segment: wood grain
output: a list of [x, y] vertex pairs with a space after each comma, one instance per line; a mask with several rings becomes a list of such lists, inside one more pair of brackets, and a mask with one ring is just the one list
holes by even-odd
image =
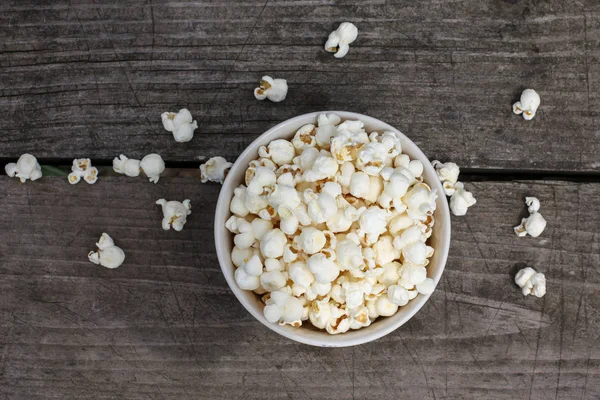
[[[22, 185], [16, 179], [0, 178], [0, 399], [315, 399], [600, 399], [600, 351], [597, 346], [600, 329], [600, 185], [559, 182], [486, 182], [466, 183], [479, 201], [464, 218], [453, 218], [451, 254], [440, 285], [424, 308], [406, 325], [377, 342], [346, 349], [323, 349], [297, 344], [274, 334], [251, 317], [234, 298], [220, 272], [212, 238], [213, 213], [220, 185], [200, 184], [198, 178], [163, 178], [155, 186], [142, 178], [102, 177], [96, 185], [70, 185], [63, 178], [46, 178]], [[511, 230], [525, 213], [524, 195], [537, 195], [549, 226], [540, 238], [517, 238]], [[153, 202], [160, 197], [192, 200], [193, 211], [183, 232], [162, 231], [160, 209]], [[89, 263], [86, 256], [104, 230], [126, 251], [126, 264], [113, 271]], [[523, 297], [513, 282], [514, 273], [526, 264], [546, 273], [549, 293], [542, 299]]]
[[[369, 0], [359, 2], [325, 1], [272, 1], [266, 0], [177, 2], [153, 0], [98, 2], [92, 0], [56, 1], [4, 1], [0, 5], [0, 103], [4, 115], [0, 120], [0, 158], [14, 158], [26, 151], [43, 158], [71, 158], [84, 156], [107, 160], [123, 152], [136, 158], [157, 150], [169, 161], [190, 161], [199, 156], [224, 155], [232, 160], [257, 136], [280, 121], [307, 112], [336, 109], [366, 113], [392, 124], [412, 138], [429, 157], [455, 161], [465, 167], [479, 168], [578, 171], [598, 171], [600, 146], [598, 125], [599, 85], [600, 8], [595, 0], [574, 1], [463, 0], [455, 1], [419, 0], [408, 2]], [[160, 126], [160, 112], [188, 107], [201, 124], [194, 140], [180, 145]], [[360, 33], [346, 58], [338, 60], [321, 48], [329, 32], [345, 19], [357, 23]], [[284, 103], [257, 102], [251, 93], [263, 73], [287, 79], [291, 89]], [[542, 96], [542, 105], [535, 119], [529, 123], [511, 113], [511, 106], [525, 87], [534, 87]]]

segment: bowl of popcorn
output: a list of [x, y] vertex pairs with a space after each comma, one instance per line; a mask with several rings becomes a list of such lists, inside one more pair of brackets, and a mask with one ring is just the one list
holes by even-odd
[[425, 303], [434, 290], [443, 272], [450, 244], [450, 214], [441, 184], [428, 159], [418, 147], [397, 129], [375, 118], [350, 112], [318, 112], [299, 116], [281, 123], [261, 135], [240, 155], [226, 177], [216, 206], [215, 223], [215, 242], [220, 265], [231, 290], [246, 309], [258, 320], [272, 330], [295, 341], [317, 346], [336, 347], [356, 345], [378, 339], [406, 323]]

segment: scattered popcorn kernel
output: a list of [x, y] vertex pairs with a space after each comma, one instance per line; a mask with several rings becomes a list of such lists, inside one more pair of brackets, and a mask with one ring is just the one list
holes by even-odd
[[533, 268], [527, 267], [518, 272], [515, 277], [515, 282], [518, 286], [522, 288], [522, 292], [524, 296], [531, 294], [537, 297], [543, 297], [546, 292], [546, 279], [544, 274], [536, 272]]
[[74, 184], [78, 183], [82, 178], [89, 184], [93, 184], [97, 181], [98, 177], [98, 168], [92, 167], [90, 158], [82, 158], [80, 159], [74, 159], [71, 168], [72, 172], [68, 175], [68, 179], [69, 183]]
[[330, 34], [324, 47], [326, 51], [335, 53], [333, 57], [342, 58], [347, 54], [349, 49], [349, 45], [356, 40], [358, 34], [358, 30], [356, 26], [349, 22], [343, 22], [337, 29]]
[[513, 112], [516, 114], [522, 114], [525, 120], [530, 120], [534, 117], [539, 106], [541, 101], [539, 94], [535, 90], [531, 89], [525, 89], [522, 93], [519, 101], [513, 104]]
[[457, 182], [454, 187], [454, 191], [450, 199], [450, 208], [453, 214], [457, 216], [462, 216], [466, 214], [469, 207], [473, 206], [476, 202], [476, 200], [473, 196], [472, 193], [464, 189], [464, 186], [462, 182]]
[[219, 156], [210, 158], [205, 164], [200, 165], [201, 177], [201, 182], [205, 183], [209, 181], [218, 183], [223, 184], [223, 182], [233, 164], [231, 162], [227, 162], [225, 158]]
[[513, 228], [517, 236], [521, 237], [529, 235], [533, 237], [537, 237], [541, 235], [545, 228], [547, 223], [543, 216], [538, 212], [540, 207], [540, 203], [538, 199], [534, 197], [526, 197], [526, 204], [530, 213], [530, 216], [526, 218], [523, 218], [521, 224]]
[[163, 214], [162, 227], [164, 230], [168, 230], [172, 228], [177, 231], [181, 231], [183, 228], [187, 220], [187, 216], [191, 214], [191, 205], [190, 200], [187, 199], [182, 202], [176, 201], [167, 201], [164, 199], [158, 199], [155, 204], [161, 205]]
[[129, 158], [122, 154], [118, 157], [114, 158], [113, 163], [113, 169], [116, 173], [123, 174], [130, 177], [135, 177], [139, 176], [140, 172], [140, 160], [133, 159], [129, 159]]
[[25, 183], [28, 179], [34, 181], [42, 177], [41, 167], [35, 157], [31, 155], [26, 153], [26, 154], [21, 155], [17, 162], [18, 163], [10, 163], [5, 166], [5, 170], [6, 174], [10, 177], [15, 177], [20, 179], [21, 183]]
[[140, 168], [148, 177], [150, 182], [157, 183], [160, 177], [160, 175], [165, 169], [165, 164], [161, 156], [154, 153], [146, 155], [141, 161], [140, 164]]
[[107, 233], [103, 233], [99, 241], [96, 245], [98, 248], [97, 252], [91, 251], [88, 255], [88, 257], [91, 262], [101, 265], [107, 268], [112, 269], [119, 267], [123, 263], [125, 256], [123, 250], [115, 245], [113, 240]]
[[256, 99], [261, 100], [268, 99], [273, 102], [279, 102], [283, 101], [286, 97], [288, 89], [287, 81], [284, 79], [274, 79], [269, 76], [263, 76], [260, 81], [260, 86], [254, 90], [254, 94]]
[[162, 122], [165, 129], [173, 134], [175, 141], [182, 143], [191, 141], [194, 135], [194, 130], [198, 128], [197, 121], [193, 120], [191, 113], [187, 109], [183, 108], [178, 113], [168, 112], [161, 113]]

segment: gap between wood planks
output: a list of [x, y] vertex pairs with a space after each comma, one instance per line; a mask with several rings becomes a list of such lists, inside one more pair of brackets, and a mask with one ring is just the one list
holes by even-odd
[[[600, 171], [571, 171], [549, 170], [508, 169], [464, 168], [461, 168], [460, 177], [461, 181], [469, 182], [490, 181], [536, 180], [541, 181], [567, 181], [589, 183], [600, 183]], [[178, 169], [185, 170], [198, 170], [199, 166], [207, 160], [198, 160], [192, 161], [165, 161], [166, 168], [174, 170]], [[51, 159], [39, 158], [38, 161], [41, 165], [46, 165], [60, 168], [65, 170], [68, 175], [70, 168], [72, 164], [72, 159], [62, 158], [55, 158]], [[96, 167], [100, 167], [100, 171], [105, 173], [111, 170], [112, 164], [112, 160], [102, 159], [94, 159], [91, 164]], [[0, 158], [0, 165], [4, 165], [10, 162], [14, 162], [17, 160], [6, 158]], [[6, 175], [3, 167], [0, 171], [0, 175]]]

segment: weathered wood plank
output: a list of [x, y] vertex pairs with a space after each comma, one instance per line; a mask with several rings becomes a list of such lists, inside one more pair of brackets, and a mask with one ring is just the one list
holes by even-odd
[[[102, 177], [96, 185], [69, 185], [63, 178], [44, 178], [29, 185], [2, 176], [0, 180], [0, 334], [0, 397], [15, 399], [236, 399], [353, 399], [595, 399], [600, 397], [600, 352], [597, 345], [600, 329], [600, 185], [559, 182], [485, 182], [467, 183], [479, 201], [464, 218], [453, 218], [452, 247], [441, 285], [424, 308], [404, 327], [376, 342], [348, 349], [322, 349], [296, 344], [273, 333], [252, 319], [230, 292], [220, 272], [212, 238], [213, 213], [219, 185], [202, 185], [197, 178], [163, 178], [154, 186], [143, 179]], [[127, 254], [125, 265], [112, 271], [89, 263], [85, 256], [103, 231], [110, 233]], [[517, 238], [511, 230], [525, 212], [524, 195], [537, 195], [549, 227], [540, 238]], [[162, 231], [159, 208], [153, 202], [163, 197], [192, 200], [193, 211], [183, 232]], [[524, 298], [512, 281], [515, 271], [525, 264], [543, 271], [548, 279], [548, 294], [542, 299]]]
[[[559, 0], [532, 2], [463, 0], [450, 2], [422, 0], [407, 2], [363, 1], [359, 4], [316, 1], [173, 2], [162, 1], [113, 2], [105, 4], [84, 0], [76, 2], [3, 2], [0, 6], [0, 103], [4, 115], [0, 122], [0, 158], [16, 157], [26, 151], [45, 158], [86, 156], [108, 160], [122, 152], [136, 156], [158, 150], [166, 160], [192, 161], [198, 156], [222, 155], [234, 159], [249, 142], [274, 124], [302, 113], [336, 108], [368, 114], [391, 123], [417, 142], [430, 157], [453, 160], [466, 167], [512, 169], [596, 171], [600, 168], [598, 139], [600, 8], [593, 0], [566, 3]], [[185, 105], [200, 122], [200, 130], [192, 142], [178, 145], [161, 126], [159, 114]], [[321, 49], [329, 32], [342, 20], [355, 21], [361, 33], [347, 57], [339, 61]], [[268, 73], [289, 80], [289, 97], [281, 104], [256, 101], [251, 93], [261, 75]], [[511, 113], [510, 107], [524, 87], [535, 87], [542, 95], [542, 106], [534, 121], [526, 122]]]

